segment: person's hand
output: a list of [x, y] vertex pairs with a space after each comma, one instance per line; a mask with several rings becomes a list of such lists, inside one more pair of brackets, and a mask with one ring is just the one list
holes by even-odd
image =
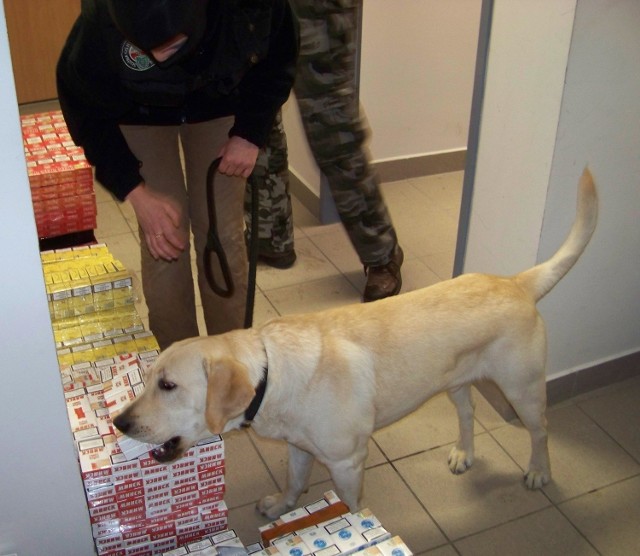
[[180, 209], [174, 201], [167, 197], [152, 191], [142, 182], [125, 197], [133, 207], [139, 224], [144, 234], [144, 239], [151, 254], [156, 259], [163, 259], [168, 261], [175, 260], [186, 247], [187, 243], [186, 233], [180, 228], [181, 214]]
[[259, 151], [258, 147], [247, 140], [237, 136], [232, 136], [224, 145], [219, 155], [222, 159], [218, 169], [221, 173], [226, 175], [247, 178], [251, 175], [255, 165]]

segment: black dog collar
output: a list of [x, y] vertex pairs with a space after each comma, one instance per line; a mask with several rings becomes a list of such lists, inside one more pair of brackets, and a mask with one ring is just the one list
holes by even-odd
[[251, 403], [246, 410], [244, 416], [244, 421], [241, 425], [246, 428], [251, 427], [251, 424], [259, 409], [265, 394], [267, 383], [268, 373], [268, 369], [265, 365], [262, 379], [256, 389], [256, 393]]

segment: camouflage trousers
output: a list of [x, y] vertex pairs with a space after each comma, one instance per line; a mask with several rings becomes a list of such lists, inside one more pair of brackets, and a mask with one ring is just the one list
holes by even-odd
[[[307, 139], [316, 162], [326, 178], [340, 218], [361, 261], [366, 267], [388, 263], [397, 244], [397, 236], [381, 192], [379, 179], [371, 167], [364, 143], [367, 137], [367, 130], [362, 117], [355, 89], [356, 35], [358, 0], [289, 0], [300, 24], [301, 46], [294, 89]], [[273, 168], [286, 159], [286, 142], [279, 143], [274, 131], [275, 148], [268, 147], [250, 181], [260, 187], [260, 239], [273, 237], [274, 249], [281, 250], [292, 227], [284, 218], [290, 218], [290, 200], [286, 175], [274, 173]], [[272, 164], [268, 157], [275, 152], [278, 159]], [[283, 144], [285, 148], [283, 155], [278, 150]], [[289, 245], [293, 245], [292, 235]]]
[[362, 263], [373, 266], [388, 263], [397, 243], [397, 236], [380, 190], [379, 179], [370, 166], [368, 155], [364, 145], [368, 132], [361, 116], [355, 85], [358, 13], [359, 0], [290, 0], [299, 22], [301, 41], [297, 72], [294, 88], [308, 142], [317, 164], [326, 177], [339, 216]]
[[258, 249], [260, 254], [277, 254], [292, 251], [294, 246], [293, 221], [291, 199], [289, 187], [287, 144], [280, 111], [277, 116], [266, 146], [260, 152], [253, 172], [246, 182], [245, 199], [245, 237], [248, 245], [251, 235], [251, 194], [252, 188], [258, 188]]

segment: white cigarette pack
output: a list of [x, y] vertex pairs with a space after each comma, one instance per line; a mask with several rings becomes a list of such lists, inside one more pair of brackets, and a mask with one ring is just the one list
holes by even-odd
[[185, 556], [190, 554], [194, 554], [198, 556], [247, 556], [248, 553], [242, 542], [237, 536], [234, 530], [227, 530], [222, 532], [206, 536], [199, 540], [163, 553], [163, 556]]
[[327, 553], [333, 549], [337, 552], [338, 550], [331, 535], [322, 527], [313, 526], [298, 532], [300, 537], [313, 553], [317, 553], [319, 551], [327, 550]]
[[402, 540], [399, 536], [395, 536], [382, 541], [375, 545], [366, 548], [362, 551], [358, 553], [358, 556], [412, 556], [413, 553]]
[[304, 541], [301, 537], [295, 534], [290, 535], [276, 540], [271, 545], [278, 550], [280, 554], [303, 556], [307, 556], [311, 554], [311, 549]]

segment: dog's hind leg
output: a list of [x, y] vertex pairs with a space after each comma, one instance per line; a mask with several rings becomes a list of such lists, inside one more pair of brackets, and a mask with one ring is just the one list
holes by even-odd
[[464, 473], [472, 464], [474, 459], [474, 413], [475, 405], [471, 393], [471, 386], [467, 384], [451, 390], [447, 393], [455, 406], [457, 411], [459, 423], [459, 436], [455, 445], [451, 450], [448, 459], [450, 471], [456, 474]]
[[546, 385], [542, 375], [539, 379], [524, 385], [510, 383], [506, 385], [498, 384], [516, 412], [521, 421], [528, 431], [531, 439], [531, 455], [529, 465], [524, 477], [526, 485], [529, 489], [536, 489], [540, 488], [549, 482], [551, 477], [548, 446], [547, 422], [545, 413], [546, 405]]
[[281, 493], [265, 497], [258, 502], [257, 509], [264, 515], [271, 519], [275, 519], [294, 508], [300, 495], [307, 489], [308, 482], [314, 460], [313, 455], [289, 443], [288, 470], [286, 489]]

